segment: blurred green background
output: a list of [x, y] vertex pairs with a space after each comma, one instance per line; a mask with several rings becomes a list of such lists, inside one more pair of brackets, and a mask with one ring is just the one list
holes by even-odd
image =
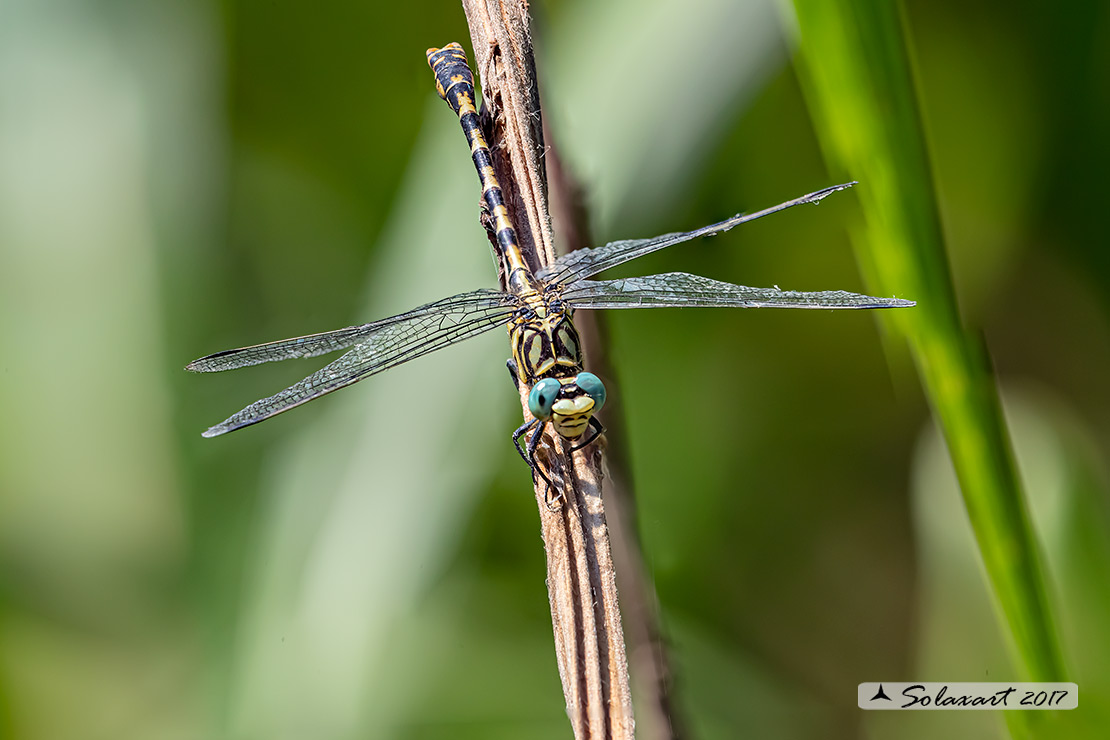
[[[0, 738], [569, 738], [552, 647], [541, 544], [528, 474], [508, 443], [520, 412], [504, 367], [508, 343], [495, 331], [230, 437], [204, 441], [199, 431], [322, 365], [316, 360], [200, 377], [181, 370], [187, 361], [216, 350], [359, 323], [495, 281], [468, 153], [453, 116], [435, 96], [423, 49], [470, 38], [455, 0], [405, 4], [153, 0], [0, 0]], [[868, 313], [688, 310], [618, 311], [607, 317], [648, 570], [657, 588], [674, 665], [680, 722], [697, 738], [1005, 737], [1005, 724], [989, 712], [860, 713], [854, 685], [871, 680], [1009, 680], [1013, 675], [949, 463], [903, 345]], [[1101, 0], [1053, 4], [911, 0], [906, 8], [951, 261], [966, 323], [983, 334], [993, 358], [1081, 709], [1067, 718], [1069, 737], [1101, 737], [1110, 722], [1110, 471], [1110, 260], [1100, 195], [1110, 166], [1110, 6]], [[792, 65], [789, 11], [767, 0], [548, 1], [533, 4], [541, 91], [555, 144], [586, 190], [596, 242], [688, 229], [830, 185]], [[682, 270], [758, 287], [864, 290], [843, 226], [857, 206], [853, 192], [642, 259], [619, 275]]]

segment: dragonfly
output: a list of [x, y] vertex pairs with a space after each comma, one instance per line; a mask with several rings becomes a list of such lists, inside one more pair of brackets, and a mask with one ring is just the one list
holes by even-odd
[[753, 213], [738, 215], [692, 231], [613, 242], [597, 248], [576, 250], [535, 272], [527, 265], [493, 168], [493, 155], [485, 139], [476, 103], [474, 80], [461, 45], [453, 43], [426, 51], [438, 93], [454, 111], [469, 144], [482, 189], [482, 203], [504, 275], [505, 290], [480, 289], [448, 297], [391, 317], [356, 326], [214, 353], [191, 362], [186, 369], [198, 372], [214, 372], [297, 358], [309, 358], [346, 350], [338, 359], [286, 389], [255, 402], [202, 433], [206, 437], [216, 437], [262, 421], [391, 368], [500, 327], [508, 329], [512, 355], [508, 363], [515, 384], [529, 389], [527, 406], [532, 417], [512, 433], [513, 446], [533, 471], [551, 485], [551, 480], [539, 467], [535, 456], [548, 427], [570, 443], [571, 453], [589, 445], [604, 432], [596, 416], [606, 402], [606, 389], [598, 376], [585, 370], [580, 338], [573, 322], [574, 310], [681, 307], [844, 309], [882, 309], [914, 306], [914, 301], [838, 291], [804, 292], [741, 286], [681, 272], [606, 280], [591, 280], [595, 275], [653, 252], [696, 239], [722, 233], [737, 226], [798, 205], [815, 203], [855, 182], [829, 187]]

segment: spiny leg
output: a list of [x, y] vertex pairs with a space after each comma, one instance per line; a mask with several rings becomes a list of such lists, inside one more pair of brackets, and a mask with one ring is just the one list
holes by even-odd
[[540, 422], [537, 418], [523, 424], [515, 430], [512, 436], [514, 447], [525, 462], [532, 468], [533, 464], [529, 459], [524, 448], [521, 447], [519, 443], [520, 438], [530, 430], [535, 425]]
[[[536, 418], [517, 428], [513, 434], [513, 443], [516, 450], [532, 471], [534, 481], [537, 474], [544, 480], [548, 489], [552, 488], [553, 484], [549, 477], [541, 471], [535, 460], [535, 452], [544, 429], [545, 423]], [[519, 443], [520, 438], [536, 425], [538, 425], [535, 432], [528, 442], [527, 449], [522, 448]]]
[[546, 422], [540, 421], [535, 431], [528, 442], [527, 449], [527, 456], [526, 460], [532, 469], [534, 476], [539, 475], [546, 485], [544, 497], [547, 504], [550, 507], [552, 499], [549, 495], [554, 488], [554, 484], [547, 474], [542, 471], [536, 461], [536, 451], [546, 426]]

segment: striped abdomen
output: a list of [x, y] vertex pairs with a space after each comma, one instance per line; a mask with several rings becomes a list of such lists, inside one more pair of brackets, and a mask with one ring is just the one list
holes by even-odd
[[451, 43], [441, 49], [432, 48], [427, 51], [427, 57], [434, 74], [438, 93], [456, 113], [471, 149], [473, 162], [478, 173], [482, 188], [482, 196], [487, 211], [494, 221], [496, 240], [506, 267], [508, 289], [519, 295], [538, 288], [537, 282], [523, 259], [515, 231], [506, 208], [503, 194], [494, 172], [492, 155], [483, 134], [475, 102], [474, 80], [462, 48], [458, 43]]

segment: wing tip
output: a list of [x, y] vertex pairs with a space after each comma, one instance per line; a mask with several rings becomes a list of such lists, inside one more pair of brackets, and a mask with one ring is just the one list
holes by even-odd
[[907, 308], [916, 306], [916, 301], [894, 297], [881, 297], [863, 296], [873, 302], [868, 304], [861, 304], [855, 307], [861, 308], [872, 309]]
[[[210, 427], [200, 434], [205, 438], [212, 438], [224, 435], [255, 424], [265, 420], [281, 412], [281, 411], [276, 412], [250, 418], [236, 420], [232, 417]], [[296, 406], [291, 406], [287, 408], [293, 408]], [[281, 409], [284, 411], [289, 409]]]
[[218, 367], [214, 365], [214, 361], [226, 355], [231, 354], [234, 350], [229, 351], [223, 351], [204, 356], [190, 362], [185, 366], [185, 370], [198, 373], [207, 372], [216, 372], [225, 368]]
[[820, 203], [823, 199], [836, 192], [848, 189], [858, 184], [858, 181], [854, 181], [831, 186], [822, 189], [814, 192], [806, 196], [803, 196], [802, 201], [807, 203], [816, 204]]
[[207, 355], [192, 361], [185, 366], [185, 369], [192, 372], [217, 372], [230, 369], [235, 369], [257, 363], [249, 363], [237, 365], [233, 364], [218, 365], [216, 361], [226, 357], [233, 356], [243, 351], [243, 349], [253, 349], [249, 347], [229, 350], [225, 350]]

